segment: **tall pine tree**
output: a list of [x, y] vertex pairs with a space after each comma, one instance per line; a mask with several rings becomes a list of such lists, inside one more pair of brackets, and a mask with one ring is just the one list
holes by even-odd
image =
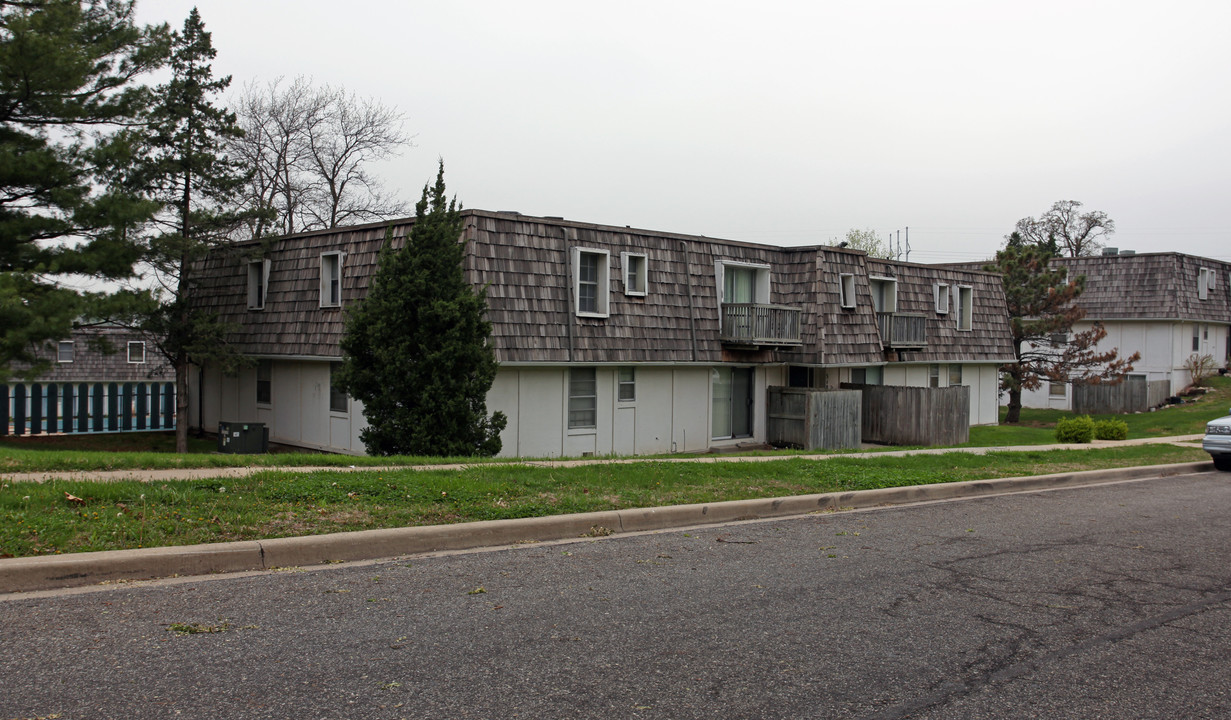
[[130, 277], [139, 252], [135, 231], [158, 207], [122, 178], [131, 161], [130, 127], [140, 123], [150, 95], [135, 82], [138, 76], [165, 63], [166, 27], [140, 28], [133, 24], [133, 3], [120, 0], [26, 0], [0, 3], [0, 381], [14, 373], [14, 363], [26, 366], [26, 375], [37, 373], [45, 363], [36, 362], [41, 344], [67, 335], [78, 316], [98, 314], [95, 303], [102, 295], [79, 292], [63, 282], [65, 278], [112, 280]]
[[211, 62], [217, 53], [195, 7], [180, 30], [172, 34], [171, 79], [156, 90], [159, 100], [151, 115], [146, 143], [149, 152], [143, 172], [154, 196], [167, 208], [157, 221], [158, 234], [150, 238], [145, 260], [158, 278], [157, 306], [148, 309], [140, 325], [176, 372], [177, 452], [186, 452], [188, 419], [188, 379], [191, 365], [209, 363], [232, 370], [243, 361], [239, 353], [225, 342], [230, 329], [213, 314], [201, 311], [197, 298], [196, 264], [211, 250], [228, 242], [232, 232], [247, 219], [237, 208], [235, 199], [246, 177], [243, 169], [223, 152], [224, 141], [241, 134], [235, 115], [213, 104], [213, 97], [228, 87], [231, 77], [213, 78]]
[[1001, 390], [1009, 394], [1006, 423], [1017, 423], [1020, 418], [1022, 390], [1038, 390], [1044, 381], [1097, 383], [1120, 381], [1140, 357], [1138, 353], [1126, 358], [1118, 358], [1118, 348], [1098, 352], [1097, 345], [1108, 334], [1101, 324], [1095, 322], [1088, 330], [1073, 332], [1072, 327], [1086, 315], [1075, 301], [1084, 289], [1085, 276], [1068, 279], [1066, 267], [1051, 262], [1056, 255], [1056, 244], [1031, 242], [1014, 231], [986, 270], [1002, 274], [1007, 303], [1016, 361], [1001, 368]]
[[487, 342], [492, 326], [484, 317], [486, 306], [484, 291], [476, 291], [465, 281], [461, 215], [455, 201], [446, 201], [442, 161], [434, 187], [425, 186], [411, 230], [402, 248], [394, 248], [388, 236], [367, 296], [350, 312], [341, 346], [344, 358], [339, 384], [353, 397], [362, 402], [369, 427], [360, 435], [369, 453], [376, 455], [489, 456], [499, 453], [506, 417], [500, 411], [487, 416], [485, 399], [497, 372], [497, 363]]

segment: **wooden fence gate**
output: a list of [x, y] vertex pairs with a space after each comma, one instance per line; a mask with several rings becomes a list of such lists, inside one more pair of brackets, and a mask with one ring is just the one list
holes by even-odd
[[140, 382], [96, 383], [43, 383], [0, 385], [0, 435], [36, 435], [41, 434], [168, 430], [175, 428], [175, 387], [171, 382]]
[[843, 388], [862, 390], [862, 441], [895, 445], [918, 445], [925, 446], [962, 444], [969, 441], [970, 388], [966, 386], [953, 386], [944, 388], [843, 384]]
[[832, 390], [786, 387], [769, 387], [768, 392], [768, 442], [773, 445], [797, 447], [805, 449], [836, 449], [859, 448], [861, 443], [860, 420], [861, 404], [859, 390]]

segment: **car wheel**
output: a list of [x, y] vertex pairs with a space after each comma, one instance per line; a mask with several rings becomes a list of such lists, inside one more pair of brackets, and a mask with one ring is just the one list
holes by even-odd
[[1213, 457], [1213, 462], [1217, 470], [1231, 472], [1231, 457], [1227, 457]]

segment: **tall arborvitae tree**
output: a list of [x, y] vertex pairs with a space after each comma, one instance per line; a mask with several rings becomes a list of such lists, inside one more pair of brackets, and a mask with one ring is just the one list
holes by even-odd
[[235, 115], [213, 104], [213, 97], [229, 86], [230, 77], [213, 79], [211, 63], [216, 54], [210, 37], [195, 7], [181, 28], [172, 35], [171, 79], [157, 89], [158, 102], [152, 113], [147, 139], [149, 158], [143, 170], [154, 195], [168, 208], [157, 222], [158, 234], [150, 238], [146, 260], [158, 279], [158, 306], [149, 310], [140, 325], [175, 370], [177, 393], [177, 452], [187, 450], [188, 402], [188, 381], [190, 365], [211, 363], [229, 370], [241, 363], [241, 356], [225, 342], [229, 329], [215, 315], [201, 311], [193, 272], [197, 263], [212, 249], [227, 242], [234, 228], [246, 219], [243, 213], [235, 209], [235, 196], [244, 181], [245, 172], [221, 150], [225, 141], [241, 133]]
[[367, 295], [350, 312], [341, 346], [345, 358], [339, 378], [341, 387], [362, 403], [369, 426], [360, 435], [369, 453], [377, 455], [492, 456], [501, 450], [500, 432], [508, 421], [500, 411], [487, 416], [485, 400], [498, 366], [488, 342], [492, 326], [485, 318], [485, 293], [472, 288], [463, 275], [464, 246], [460, 212], [455, 201], [446, 201], [442, 161], [434, 187], [424, 189], [410, 233], [401, 248], [393, 248], [393, 238], [388, 236]]
[[1096, 383], [1120, 381], [1140, 356], [1136, 353], [1126, 358], [1118, 358], [1118, 348], [1098, 353], [1095, 348], [1106, 335], [1106, 330], [1097, 322], [1089, 330], [1073, 333], [1072, 326], [1086, 315], [1074, 302], [1084, 288], [1085, 276], [1068, 279], [1065, 266], [1050, 264], [1056, 253], [1053, 245], [1029, 242], [1015, 231], [986, 270], [1002, 274], [1017, 361], [1001, 368], [1001, 389], [1009, 394], [1006, 422], [1015, 424], [1020, 418], [1022, 391], [1039, 389], [1043, 381]]
[[63, 282], [64, 278], [114, 280], [131, 276], [138, 251], [133, 230], [150, 217], [157, 206], [119, 177], [131, 161], [128, 128], [139, 122], [149, 95], [134, 79], [166, 61], [166, 27], [140, 28], [133, 24], [133, 3], [116, 0], [28, 0], [0, 3], [0, 380], [14, 373], [14, 363], [26, 366], [26, 374], [37, 373], [45, 363], [37, 362], [38, 351], [45, 342], [67, 336], [77, 316], [98, 314], [92, 302], [101, 296], [77, 291]]

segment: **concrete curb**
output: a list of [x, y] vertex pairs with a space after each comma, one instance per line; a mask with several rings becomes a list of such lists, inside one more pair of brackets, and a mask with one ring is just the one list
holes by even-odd
[[708, 525], [745, 520], [787, 517], [817, 512], [867, 508], [1079, 486], [1214, 470], [1209, 461], [925, 485], [871, 490], [599, 512], [542, 517], [375, 530], [251, 541], [74, 554], [0, 560], [0, 594], [88, 585], [105, 582], [260, 570], [499, 546], [583, 537]]

